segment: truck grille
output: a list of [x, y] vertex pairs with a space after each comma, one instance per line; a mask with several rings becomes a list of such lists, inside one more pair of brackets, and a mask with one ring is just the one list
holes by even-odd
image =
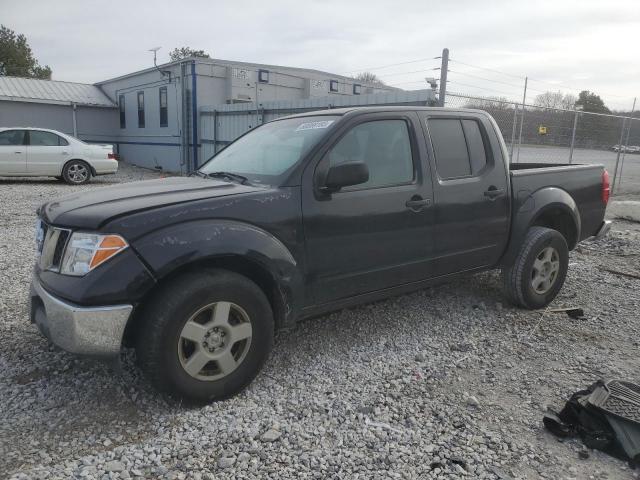
[[71, 230], [50, 226], [44, 222], [40, 221], [38, 225], [36, 234], [37, 246], [39, 256], [38, 263], [41, 269], [45, 270], [58, 271], [60, 270], [62, 259], [66, 245], [71, 233]]

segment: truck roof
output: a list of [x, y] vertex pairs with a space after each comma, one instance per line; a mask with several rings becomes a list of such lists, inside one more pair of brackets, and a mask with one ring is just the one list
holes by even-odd
[[362, 113], [394, 112], [397, 111], [436, 111], [440, 112], [445, 111], [452, 113], [482, 113], [486, 115], [485, 111], [476, 109], [456, 108], [417, 106], [406, 105], [408, 106], [369, 106], [349, 107], [330, 109], [326, 109], [307, 112], [282, 117], [279, 119], [326, 115], [342, 115]]

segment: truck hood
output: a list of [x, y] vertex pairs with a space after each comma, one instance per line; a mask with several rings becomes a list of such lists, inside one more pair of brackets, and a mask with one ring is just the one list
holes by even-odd
[[257, 187], [198, 177], [171, 177], [162, 179], [133, 182], [111, 186], [65, 196], [42, 205], [38, 211], [38, 215], [49, 224], [78, 229], [99, 229], [105, 222], [120, 216], [169, 205], [209, 198], [250, 193], [263, 189]]

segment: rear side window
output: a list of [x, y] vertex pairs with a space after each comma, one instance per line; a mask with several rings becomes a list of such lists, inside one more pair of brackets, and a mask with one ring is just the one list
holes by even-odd
[[476, 175], [485, 167], [487, 161], [485, 147], [480, 127], [475, 120], [445, 119], [432, 119], [428, 120], [429, 131], [434, 151], [438, 174], [443, 180]]
[[410, 138], [407, 123], [403, 120], [376, 120], [357, 125], [344, 135], [328, 154], [331, 166], [347, 162], [360, 161], [366, 163], [369, 170], [369, 181], [363, 184], [347, 188], [343, 190], [370, 188], [408, 183], [414, 179], [414, 171]]
[[31, 130], [29, 133], [29, 145], [34, 146], [67, 146], [68, 142], [63, 138], [51, 132]]
[[487, 162], [485, 146], [480, 127], [477, 121], [473, 120], [463, 119], [462, 124], [468, 148], [472, 174], [476, 175], [485, 167]]
[[7, 131], [0, 132], [0, 146], [9, 146], [24, 145], [24, 130], [9, 130]]

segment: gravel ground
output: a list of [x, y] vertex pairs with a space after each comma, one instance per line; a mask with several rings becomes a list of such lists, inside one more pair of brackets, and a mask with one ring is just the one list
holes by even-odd
[[295, 330], [279, 334], [271, 360], [253, 384], [237, 398], [192, 410], [156, 394], [133, 363], [133, 352], [125, 352], [121, 370], [53, 350], [28, 321], [27, 297], [33, 254], [34, 211], [38, 204], [59, 195], [116, 182], [154, 177], [159, 174], [125, 166], [116, 177], [104, 177], [85, 187], [70, 187], [51, 180], [0, 180], [0, 268], [4, 273], [0, 279], [0, 478], [169, 478], [184, 479], [267, 478], [362, 478], [613, 479], [640, 478], [626, 464], [596, 451], [586, 451], [577, 440], [560, 442], [543, 430], [541, 419], [546, 406], [561, 407], [568, 395], [602, 377], [619, 377], [639, 382], [638, 332], [640, 328], [638, 280], [605, 271], [601, 267], [639, 273], [640, 224], [619, 221], [608, 239], [584, 243], [571, 255], [569, 277], [554, 306], [581, 306], [587, 317], [579, 321], [562, 314], [522, 311], [503, 304], [498, 273], [489, 272], [401, 297], [343, 311], [302, 323]]

